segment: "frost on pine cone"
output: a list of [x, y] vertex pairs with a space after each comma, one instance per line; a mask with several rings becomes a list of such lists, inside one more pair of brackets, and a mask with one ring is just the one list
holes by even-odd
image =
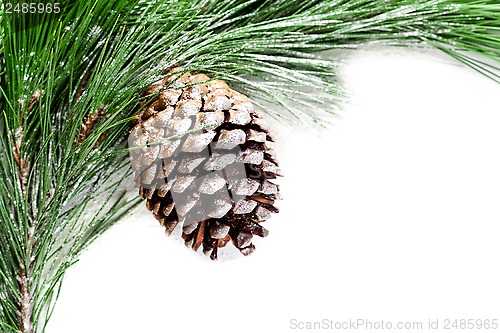
[[186, 243], [196, 251], [202, 244], [204, 253], [209, 253], [212, 259], [217, 259], [217, 249], [231, 242], [245, 255], [251, 254], [255, 248], [252, 242], [253, 234], [264, 238], [269, 232], [260, 225], [278, 210], [273, 202], [280, 197], [278, 186], [271, 181], [281, 174], [273, 151], [268, 144], [273, 141], [269, 133], [269, 126], [247, 97], [231, 89], [222, 80], [212, 80], [204, 74], [182, 73], [182, 68], [173, 68], [164, 79], [151, 85], [146, 91], [147, 95], [158, 96], [152, 101], [145, 102], [130, 134], [131, 156], [136, 182], [140, 187], [140, 196], [147, 199], [146, 205], [170, 235], [179, 222], [184, 226], [182, 236]]

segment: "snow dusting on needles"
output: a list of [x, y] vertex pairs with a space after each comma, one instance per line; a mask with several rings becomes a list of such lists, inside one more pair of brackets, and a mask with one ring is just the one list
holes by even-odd
[[95, 26], [91, 28], [88, 35], [90, 40], [92, 37], [99, 36], [102, 31], [102, 28], [99, 26]]

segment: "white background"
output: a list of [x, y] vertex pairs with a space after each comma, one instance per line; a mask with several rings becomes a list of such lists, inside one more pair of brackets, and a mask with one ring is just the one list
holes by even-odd
[[284, 200], [278, 203], [281, 212], [266, 223], [271, 235], [257, 243], [257, 250], [252, 256], [215, 263], [185, 248], [181, 241], [166, 237], [162, 229], [143, 206], [98, 241], [67, 274], [58, 305], [48, 328], [47, 333], [230, 332], [296, 332], [290, 326], [290, 319], [302, 321], [365, 319], [373, 321], [423, 321], [426, 328], [428, 319], [500, 319], [500, 227], [500, 86], [436, 52], [405, 49], [370, 49], [354, 53], [342, 73], [342, 78], [352, 97], [351, 102], [335, 120], [335, 127], [320, 134], [278, 126], [278, 152], [285, 177], [280, 181]]

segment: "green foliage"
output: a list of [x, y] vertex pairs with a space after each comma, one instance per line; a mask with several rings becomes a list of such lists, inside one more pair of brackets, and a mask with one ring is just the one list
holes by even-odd
[[266, 112], [286, 122], [323, 125], [345, 96], [335, 74], [339, 63], [321, 51], [351, 48], [374, 41], [406, 46], [421, 42], [438, 48], [496, 81], [500, 80], [497, 64], [500, 59], [500, 7], [496, 0], [474, 1], [470, 0], [376, 1], [351, 0], [295, 1], [282, 0], [160, 1], [126, 0], [62, 1], [62, 12], [58, 14], [12, 15], [0, 9], [0, 106], [2, 110], [0, 144], [2, 155], [0, 169], [0, 332], [32, 332], [20, 319], [27, 315], [34, 332], [43, 332], [51, 313], [65, 270], [76, 262], [81, 251], [139, 202], [120, 189], [122, 182], [130, 180], [125, 134], [138, 109], [143, 89], [158, 78], [164, 69], [181, 63], [186, 70], [200, 70], [225, 79], [266, 107]]

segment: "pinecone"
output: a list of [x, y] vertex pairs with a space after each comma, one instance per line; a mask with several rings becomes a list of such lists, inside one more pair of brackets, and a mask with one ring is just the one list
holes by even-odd
[[274, 201], [280, 198], [279, 186], [270, 181], [281, 175], [273, 150], [268, 145], [273, 141], [269, 133], [269, 126], [247, 97], [229, 88], [224, 81], [211, 79], [203, 74], [183, 73], [181, 68], [173, 68], [164, 79], [151, 85], [146, 91], [147, 95], [157, 94], [155, 99], [142, 109], [130, 133], [130, 147], [137, 147], [131, 150], [131, 157], [140, 196], [147, 199], [146, 205], [170, 235], [179, 222], [183, 224], [183, 240], [196, 251], [202, 244], [204, 253], [209, 253], [212, 259], [217, 259], [217, 250], [231, 241], [244, 255], [251, 254], [255, 248], [251, 241], [254, 234], [264, 238], [269, 232], [260, 225], [278, 210], [274, 205]]

